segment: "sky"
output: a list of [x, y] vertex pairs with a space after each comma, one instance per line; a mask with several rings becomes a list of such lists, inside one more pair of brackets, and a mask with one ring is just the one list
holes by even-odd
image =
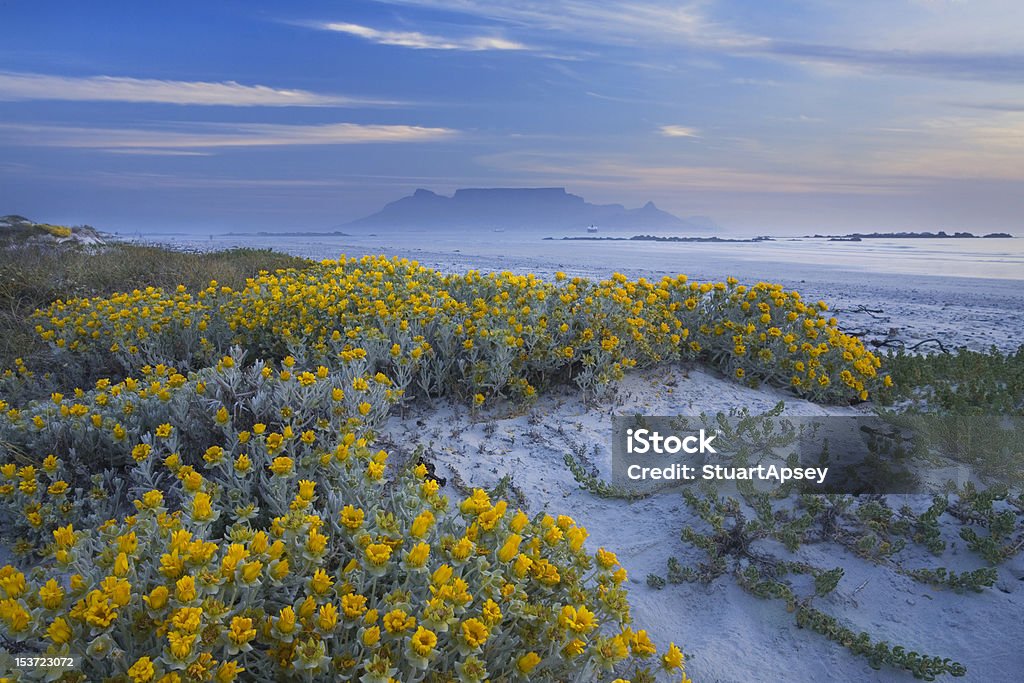
[[1024, 192], [1024, 3], [1019, 0], [699, 0], [695, 2], [552, 0], [346, 0], [294, 3], [230, 0], [215, 2], [0, 2], [0, 213], [119, 231], [332, 230], [420, 187], [447, 194], [461, 187], [562, 187], [592, 202], [640, 206], [649, 200], [679, 216], [706, 215], [733, 232], [790, 234], [811, 231], [938, 229], [1021, 232]]

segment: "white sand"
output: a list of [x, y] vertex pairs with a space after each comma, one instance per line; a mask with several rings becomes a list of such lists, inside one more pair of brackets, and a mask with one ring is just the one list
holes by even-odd
[[[579, 442], [606, 479], [610, 476], [611, 413], [686, 414], [744, 406], [761, 413], [785, 398], [789, 415], [856, 414], [855, 408], [826, 408], [771, 390], [753, 390], [701, 371], [659, 369], [633, 373], [622, 383], [615, 406], [588, 407], [573, 393], [543, 396], [528, 414], [501, 417], [503, 406], [473, 418], [466, 407], [444, 402], [415, 410], [404, 419], [395, 416], [387, 423], [386, 438], [394, 450], [405, 455], [422, 444], [442, 477], [457, 472], [469, 486], [492, 487], [507, 473], [527, 498], [530, 512], [568, 513], [588, 529], [591, 549], [603, 546], [616, 552], [630, 574], [630, 597], [638, 627], [645, 627], [662, 646], [673, 640], [692, 656], [688, 669], [695, 681], [913, 681], [912, 676], [887, 668], [874, 672], [865, 661], [816, 633], [798, 629], [781, 601], [756, 599], [724, 575], [710, 585], [682, 584], [655, 590], [645, 584], [648, 572], [665, 576], [667, 557], [675, 556], [686, 565], [702, 559], [701, 552], [681, 542], [680, 533], [687, 523], [704, 528], [676, 491], [633, 502], [600, 498], [580, 488], [562, 459]], [[1019, 557], [1001, 568], [998, 586], [978, 595], [939, 591], [831, 545], [811, 545], [800, 550], [797, 557], [824, 568], [843, 567], [846, 573], [833, 594], [815, 601], [818, 608], [841, 619], [849, 627], [926, 654], [950, 657], [968, 667], [970, 681], [1017, 681], [1024, 668], [1024, 558]], [[949, 528], [946, 535], [957, 547], [938, 560], [919, 548], [900, 555], [909, 568], [945, 566], [961, 571], [983, 566]], [[920, 512], [930, 504], [929, 496], [907, 496], [891, 505], [907, 502]], [[453, 499], [461, 495], [448, 484]]]

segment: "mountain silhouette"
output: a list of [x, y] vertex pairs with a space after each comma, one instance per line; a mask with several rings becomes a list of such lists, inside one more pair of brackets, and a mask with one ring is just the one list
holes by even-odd
[[375, 213], [341, 226], [347, 228], [395, 229], [428, 229], [455, 228], [489, 230], [549, 230], [582, 231], [593, 225], [599, 230], [646, 229], [650, 228], [705, 232], [718, 229], [707, 217], [696, 217], [692, 222], [658, 209], [652, 201], [637, 209], [628, 209], [620, 204], [592, 204], [560, 187], [547, 188], [481, 188], [459, 189], [450, 198], [425, 189], [417, 189], [413, 194], [391, 202]]

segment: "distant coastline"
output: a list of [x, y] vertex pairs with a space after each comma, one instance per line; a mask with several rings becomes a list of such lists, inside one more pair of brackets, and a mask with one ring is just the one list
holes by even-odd
[[[684, 236], [670, 236], [637, 235], [630, 237], [565, 236], [559, 239], [566, 241], [647, 241], [670, 242], [701, 242], [724, 243], [749, 243], [771, 241], [775, 241], [775, 238], [768, 236], [759, 236], [751, 238], [725, 238], [714, 236], [706, 237]], [[560, 238], [546, 237], [545, 240], [554, 240]]]
[[820, 234], [810, 235], [805, 235], [804, 238], [827, 239], [831, 241], [860, 241], [864, 239], [973, 239], [1000, 238], [1014, 238], [1012, 234], [1000, 232], [986, 234], [981, 236], [968, 232], [955, 232], [951, 234], [942, 231], [936, 233], [926, 232], [853, 233], [842, 235], [824, 235]]

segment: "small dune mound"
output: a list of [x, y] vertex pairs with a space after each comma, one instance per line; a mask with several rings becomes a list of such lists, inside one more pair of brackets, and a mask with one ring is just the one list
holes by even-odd
[[75, 226], [71, 227], [44, 223], [37, 223], [20, 215], [7, 215], [0, 218], [0, 238], [6, 242], [15, 241], [47, 242], [57, 244], [76, 244], [86, 246], [102, 246], [106, 244], [99, 232], [90, 226]]

